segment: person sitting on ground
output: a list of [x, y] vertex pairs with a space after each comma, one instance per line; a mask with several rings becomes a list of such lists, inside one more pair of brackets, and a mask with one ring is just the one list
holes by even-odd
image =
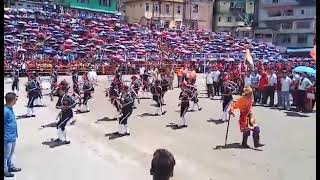
[[175, 159], [171, 153], [168, 150], [164, 149], [158, 149], [154, 152], [153, 157], [153, 158], [151, 162], [151, 166], [150, 173], [153, 177], [153, 180], [169, 180], [171, 176], [172, 178], [175, 164]]

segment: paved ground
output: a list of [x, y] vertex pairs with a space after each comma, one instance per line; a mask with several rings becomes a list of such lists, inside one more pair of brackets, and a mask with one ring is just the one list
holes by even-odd
[[[16, 173], [16, 177], [10, 179], [25, 180], [66, 180], [70, 179], [85, 180], [93, 179], [98, 180], [145, 180], [150, 179], [149, 170], [153, 152], [158, 148], [165, 148], [172, 152], [176, 159], [176, 163], [173, 180], [248, 180], [252, 179], [263, 180], [316, 180], [316, 174], [316, 119], [315, 113], [303, 114], [261, 107], [254, 107], [254, 112], [262, 131], [261, 138], [262, 142], [266, 144], [260, 151], [251, 149], [240, 149], [234, 144], [241, 142], [241, 136], [237, 122], [238, 114], [232, 120], [228, 137], [229, 148], [217, 149], [215, 148], [224, 144], [224, 139], [227, 123], [215, 124], [221, 116], [221, 104], [219, 100], [212, 100], [205, 98], [200, 98], [200, 104], [204, 110], [186, 114], [189, 125], [186, 129], [174, 130], [166, 126], [171, 122], [175, 122], [178, 118], [178, 89], [168, 92], [165, 97], [167, 114], [159, 117], [142, 116], [142, 114], [154, 112], [155, 108], [151, 105], [156, 104], [149, 99], [144, 99], [129, 119], [129, 124], [131, 132], [131, 136], [110, 140], [104, 135], [117, 131], [117, 121], [103, 121], [111, 117], [115, 110], [104, 95], [104, 88], [108, 85], [106, 76], [99, 76], [99, 85], [90, 101], [91, 113], [75, 115], [77, 122], [71, 126], [67, 126], [67, 135], [72, 144], [51, 148], [42, 144], [56, 137], [56, 129], [52, 127], [41, 128], [41, 126], [53, 123], [59, 111], [54, 107], [57, 99], [52, 102], [48, 96], [44, 96], [44, 103], [49, 106], [42, 108], [36, 108], [36, 118], [18, 119], [19, 138], [17, 143], [15, 160], [17, 166], [23, 169], [21, 173]], [[14, 108], [17, 116], [26, 113], [26, 93], [21, 91], [18, 102]], [[197, 80], [201, 96], [205, 96], [204, 80]], [[5, 84], [5, 92], [10, 91], [10, 84]], [[20, 85], [22, 90], [26, 79], [22, 79]], [[249, 145], [253, 146], [252, 137], [249, 138]]]

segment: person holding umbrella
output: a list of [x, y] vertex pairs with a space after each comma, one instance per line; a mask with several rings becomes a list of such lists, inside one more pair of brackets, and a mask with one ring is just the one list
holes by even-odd
[[259, 133], [260, 133], [260, 129], [255, 123], [252, 114], [253, 95], [253, 91], [251, 87], [245, 87], [243, 90], [243, 95], [230, 105], [229, 114], [234, 116], [234, 110], [239, 109], [240, 111], [240, 116], [239, 120], [240, 130], [241, 131], [243, 135], [243, 139], [241, 145], [242, 147], [246, 148], [250, 148], [247, 144], [247, 140], [250, 135], [250, 133], [251, 129], [253, 132], [253, 136], [254, 144], [255, 148], [265, 146], [259, 142], [260, 138]]

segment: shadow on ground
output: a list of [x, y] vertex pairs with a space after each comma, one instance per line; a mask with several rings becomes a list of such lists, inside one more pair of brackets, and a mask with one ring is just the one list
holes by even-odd
[[212, 122], [216, 124], [222, 124], [227, 122], [229, 121], [224, 121], [221, 119], [215, 119], [209, 118], [211, 119], [207, 120], [207, 122]]
[[257, 151], [264, 151], [260, 149], [253, 148], [249, 147], [251, 148], [246, 148], [242, 147], [240, 143], [230, 143], [232, 144], [220, 145], [219, 145], [212, 149], [215, 150], [230, 149], [249, 149]]
[[157, 115], [149, 113], [144, 113], [136, 116], [142, 117], [149, 116], [157, 116]]
[[309, 116], [296, 112], [291, 111], [287, 111], [285, 112], [287, 116], [296, 117], [309, 117]]
[[112, 118], [112, 119], [108, 117], [104, 117], [104, 118], [99, 119], [94, 123], [97, 123], [103, 121], [107, 122], [112, 121], [117, 121], [117, 118]]
[[183, 128], [179, 128], [177, 124], [173, 123], [170, 123], [165, 126], [168, 127], [169, 127], [174, 130], [181, 129]]
[[48, 147], [50, 148], [54, 148], [59, 146], [66, 145], [66, 144], [60, 141], [61, 142], [57, 141], [54, 141], [56, 140], [52, 139], [49, 141], [45, 141], [41, 143], [44, 145], [50, 146]]
[[118, 132], [113, 132], [111, 133], [104, 134], [106, 135], [104, 136], [109, 137], [109, 140], [113, 140], [119, 138], [124, 137], [126, 136], [119, 136]]
[[22, 119], [33, 118], [35, 117], [35, 115], [31, 116], [24, 115], [20, 115], [16, 117], [17, 121], [18, 119]]

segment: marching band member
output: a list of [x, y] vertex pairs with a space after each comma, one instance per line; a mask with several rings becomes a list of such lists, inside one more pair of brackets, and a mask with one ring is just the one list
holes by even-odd
[[61, 98], [61, 102], [62, 108], [61, 106], [61, 111], [58, 116], [57, 131], [58, 137], [55, 141], [60, 143], [63, 144], [70, 144], [70, 141], [67, 141], [66, 138], [66, 130], [65, 128], [67, 124], [73, 117], [73, 112], [72, 107], [73, 109], [76, 105], [76, 99], [73, 97], [67, 94], [67, 91], [63, 91], [66, 89], [60, 89], [59, 92], [62, 96]]
[[[110, 97], [111, 101], [111, 104], [115, 106], [118, 113], [119, 112], [120, 114], [121, 110], [120, 104], [121, 106], [120, 99], [121, 98], [120, 93], [121, 93], [120, 90], [119, 90], [117, 85], [113, 82], [112, 81], [111, 86], [108, 93]], [[119, 113], [117, 116], [112, 119], [118, 119], [120, 115]]]
[[[140, 100], [139, 95], [138, 95], [141, 84], [141, 81], [135, 76], [133, 76], [131, 77], [132, 81], [130, 87], [130, 92], [133, 94], [131, 94], [133, 98], [138, 100], [138, 103], [140, 103]], [[135, 109], [135, 105], [133, 105], [134, 107]]]
[[37, 91], [37, 95], [34, 101], [34, 104], [39, 106], [43, 106], [42, 98], [41, 85], [40, 87], [41, 82], [39, 74], [35, 72], [33, 72], [34, 79], [36, 83], [37, 87], [38, 85]]
[[79, 110], [78, 108], [78, 112], [90, 112], [89, 106], [88, 104], [88, 100], [89, 100], [91, 96], [91, 92], [93, 91], [93, 86], [89, 80], [88, 80], [87, 76], [83, 76], [83, 80], [84, 80], [82, 88], [83, 92], [83, 98], [82, 105], [81, 103]]
[[180, 85], [181, 91], [179, 96], [179, 100], [181, 100], [180, 108], [181, 106], [180, 113], [180, 119], [179, 119], [177, 124], [178, 128], [188, 127], [185, 119], [185, 115], [189, 107], [189, 102], [191, 98], [192, 94], [192, 93], [189, 88], [188, 90], [186, 83], [181, 83]]
[[169, 80], [168, 76], [163, 74], [161, 77], [161, 82], [160, 82], [163, 93], [162, 92], [161, 98], [162, 102], [161, 100], [162, 105], [165, 105], [164, 100], [164, 95], [168, 90], [170, 83], [169, 85]]
[[254, 146], [257, 147], [261, 147], [264, 145], [259, 143], [259, 134], [260, 130], [258, 126], [253, 127], [255, 123], [252, 124], [252, 122], [248, 121], [248, 117], [252, 119], [252, 115], [249, 114], [252, 113], [253, 96], [253, 92], [251, 88], [252, 87], [245, 87], [243, 90], [243, 95], [230, 105], [229, 115], [233, 115], [234, 117], [234, 110], [239, 108], [240, 112], [240, 116], [239, 120], [240, 130], [241, 131], [243, 135], [243, 139], [241, 145], [245, 148], [250, 148], [247, 144], [247, 140], [250, 135], [250, 130], [252, 130], [254, 135]]
[[12, 86], [12, 90], [16, 95], [18, 98], [19, 90], [19, 76], [20, 72], [19, 74], [19, 69], [15, 69], [13, 73], [12, 72], [13, 79]]
[[117, 134], [120, 136], [130, 135], [129, 129], [128, 126], [128, 119], [131, 115], [133, 111], [133, 103], [134, 99], [131, 96], [130, 92], [129, 91], [128, 92], [129, 88], [128, 86], [123, 86], [122, 91], [121, 106], [121, 114], [122, 114], [119, 118], [119, 129]]
[[26, 116], [29, 117], [35, 117], [34, 112], [34, 102], [38, 95], [38, 90], [39, 88], [36, 83], [35, 78], [33, 75], [31, 75], [28, 77], [28, 81], [26, 85], [26, 89], [28, 96], [29, 100], [28, 101], [27, 108], [27, 112]]
[[193, 103], [193, 105], [191, 111], [195, 111], [194, 110], [195, 105], [197, 105], [199, 111], [203, 110], [202, 109], [199, 105], [198, 103], [199, 103], [198, 93], [197, 90], [196, 86], [191, 84], [187, 84], [186, 87], [188, 89], [192, 92], [192, 96], [191, 100]]
[[227, 85], [227, 83], [228, 82], [224, 81], [221, 89], [222, 97], [221, 95], [222, 107], [223, 113], [222, 117], [222, 121], [227, 121], [228, 119], [228, 108], [230, 104], [231, 104], [233, 99], [232, 94], [230, 89]]
[[163, 91], [160, 85], [160, 81], [158, 80], [156, 80], [154, 85], [151, 88], [151, 92], [153, 95], [153, 100], [156, 101], [157, 105], [156, 113], [155, 114], [156, 116], [159, 115], [159, 109], [160, 111], [163, 116], [166, 112], [167, 111], [163, 111], [162, 102], [162, 97]]

